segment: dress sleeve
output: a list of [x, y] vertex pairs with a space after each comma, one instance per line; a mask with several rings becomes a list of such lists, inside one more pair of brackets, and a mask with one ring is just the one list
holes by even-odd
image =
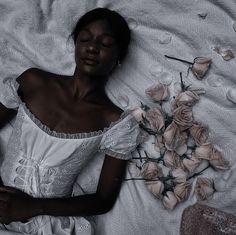
[[16, 109], [18, 108], [21, 101], [19, 96], [18, 95], [17, 91], [19, 87], [19, 83], [15, 80], [17, 79], [9, 78], [7, 78], [0, 82], [0, 102], [6, 107], [10, 109]]
[[132, 115], [131, 113], [110, 128], [105, 132], [101, 141], [100, 147], [99, 151], [104, 153], [112, 157], [113, 157], [124, 160], [128, 160], [132, 158], [131, 154], [142, 141], [144, 140], [145, 136], [144, 132], [140, 129], [139, 124]]

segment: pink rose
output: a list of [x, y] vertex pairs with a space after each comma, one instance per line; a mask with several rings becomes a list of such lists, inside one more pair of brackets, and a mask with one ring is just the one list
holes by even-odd
[[145, 181], [145, 183], [148, 189], [153, 195], [159, 199], [162, 198], [162, 193], [164, 190], [164, 184], [160, 181]]
[[207, 143], [205, 144], [204, 144], [196, 148], [195, 151], [194, 156], [197, 158], [202, 159], [209, 160], [213, 150], [213, 145], [211, 143]]
[[160, 131], [164, 126], [165, 124], [164, 118], [162, 113], [158, 108], [154, 108], [152, 109], [151, 109], [146, 112], [146, 116], [145, 117], [149, 124], [150, 128], [151, 129], [156, 132]]
[[186, 200], [189, 196], [191, 189], [191, 184], [187, 182], [182, 183], [178, 184], [174, 187], [174, 194], [180, 203], [181, 200], [182, 201]]
[[179, 183], [185, 183], [187, 179], [187, 174], [183, 169], [179, 168], [176, 168], [178, 169], [174, 169], [171, 173], [171, 176], [175, 177], [174, 178], [174, 180], [173, 181], [178, 184]]
[[145, 93], [155, 101], [159, 102], [160, 101], [166, 100], [169, 96], [169, 90], [167, 85], [161, 84], [157, 84], [159, 85], [154, 85], [149, 88], [145, 90]]
[[189, 172], [191, 173], [200, 165], [201, 161], [197, 158], [193, 156], [192, 155], [191, 159], [186, 159], [188, 158], [183, 159], [182, 163], [184, 168], [185, 169]]
[[175, 104], [177, 107], [182, 105], [186, 105], [191, 107], [192, 106], [197, 102], [198, 102], [200, 98], [198, 94], [197, 93], [193, 91], [188, 90], [186, 91], [181, 93], [177, 96], [175, 100]]
[[178, 199], [176, 197], [173, 192], [169, 191], [168, 190], [166, 194], [163, 198], [163, 201], [162, 201], [165, 208], [170, 209], [171, 209], [171, 210], [175, 208], [176, 204], [178, 203]]
[[143, 167], [142, 166], [141, 175], [146, 179], [157, 179], [158, 177], [162, 177], [163, 175], [163, 173], [161, 167], [160, 168], [156, 162], [148, 162], [146, 163], [145, 163]]
[[172, 169], [179, 168], [180, 166], [180, 159], [178, 155], [177, 155], [175, 151], [166, 151], [163, 158], [164, 164], [167, 167]]
[[164, 142], [167, 149], [170, 150], [174, 150], [176, 147], [176, 141], [180, 133], [180, 131], [177, 125], [173, 122], [166, 128], [166, 129], [163, 135]]
[[185, 105], [182, 105], [180, 106], [174, 110], [174, 122], [178, 125], [181, 130], [183, 130], [187, 129], [192, 126], [193, 118], [192, 113], [192, 109], [189, 107]]
[[193, 124], [193, 125], [190, 129], [190, 133], [192, 136], [196, 144], [199, 146], [205, 143], [206, 143], [207, 140], [209, 135], [208, 128], [205, 126], [201, 124]]
[[225, 170], [229, 169], [229, 161], [223, 158], [222, 154], [218, 150], [214, 149], [213, 148], [212, 153], [210, 157], [209, 162], [214, 169], [217, 170]]
[[142, 122], [143, 121], [143, 117], [145, 117], [146, 113], [143, 109], [139, 107], [140, 108], [135, 108], [132, 112], [132, 114], [137, 121], [138, 122]]
[[196, 182], [194, 191], [195, 191], [196, 196], [198, 200], [205, 200], [211, 196], [212, 196], [215, 191], [214, 186], [214, 181], [211, 179], [203, 177], [198, 177]]
[[208, 70], [211, 64], [212, 60], [210, 58], [200, 57], [196, 57], [194, 60], [194, 62], [191, 68], [191, 69], [193, 73], [196, 77], [196, 78], [200, 80], [204, 77]]

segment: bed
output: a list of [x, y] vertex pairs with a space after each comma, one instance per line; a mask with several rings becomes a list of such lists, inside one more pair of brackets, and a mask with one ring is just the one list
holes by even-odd
[[[228, 49], [236, 55], [236, 2], [232, 0], [225, 1], [221, 0], [128, 0], [79, 0], [39, 0], [35, 1], [19, 0], [0, 0], [0, 30], [1, 34], [0, 43], [0, 80], [16, 77], [29, 67], [37, 67], [59, 74], [72, 74], [74, 70], [73, 41], [69, 36], [78, 18], [89, 10], [98, 7], [106, 7], [120, 12], [127, 20], [132, 32], [132, 39], [127, 59], [112, 76], [106, 88], [108, 96], [116, 105], [125, 110], [140, 106], [140, 102], [152, 106], [152, 102], [145, 94], [145, 89], [153, 84], [160, 82], [169, 86], [173, 97], [179, 84], [179, 72], [182, 72], [185, 82], [204, 89], [205, 93], [194, 108], [194, 118], [209, 125], [211, 142], [222, 150], [226, 159], [230, 160], [231, 168], [227, 171], [217, 172], [210, 170], [204, 173], [205, 176], [215, 178], [224, 188], [204, 204], [236, 216], [236, 156], [236, 59], [225, 60], [222, 56]], [[187, 201], [178, 205], [174, 210], [166, 210], [160, 201], [155, 198], [147, 189], [142, 181], [128, 181], [123, 183], [119, 197], [112, 211], [106, 214], [90, 218], [96, 225], [96, 234], [105, 235], [151, 235], [155, 234], [176, 235], [180, 233], [181, 219], [184, 209], [196, 203], [196, 198], [192, 192]], [[103, 158], [102, 154], [87, 166], [79, 176], [74, 188], [74, 194], [90, 193], [95, 190]], [[167, 59], [164, 55], [173, 56], [191, 61], [200, 56], [211, 58], [212, 62], [211, 68], [203, 79], [199, 80], [188, 70], [188, 66], [181, 62]], [[1, 132], [1, 154], [3, 156], [12, 127], [10, 122]], [[135, 163], [131, 162], [128, 166], [126, 178], [136, 177], [139, 173]], [[236, 227], [231, 233], [236, 234]]]

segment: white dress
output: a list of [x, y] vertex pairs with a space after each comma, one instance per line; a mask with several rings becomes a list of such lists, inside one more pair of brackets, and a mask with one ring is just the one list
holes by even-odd
[[[19, 189], [34, 197], [41, 198], [70, 197], [72, 194], [73, 185], [78, 175], [81, 171], [96, 154], [99, 150], [116, 158], [129, 160], [131, 153], [142, 139], [142, 135], [138, 124], [133, 116], [128, 112], [124, 112], [118, 122], [112, 123], [109, 128], [95, 132], [72, 134], [58, 133], [51, 130], [37, 119], [20, 99], [17, 93], [19, 85], [14, 79], [8, 79], [1, 84], [0, 95], [0, 102], [9, 108], [17, 109], [17, 114], [13, 129], [1, 169], [1, 177], [4, 185], [14, 187]], [[6, 235], [27, 234], [48, 235], [53, 234], [58, 235], [87, 234], [94, 234], [94, 229], [91, 223], [85, 217], [66, 217], [38, 216], [31, 219], [27, 223], [13, 222], [7, 225], [0, 224], [0, 235]]]

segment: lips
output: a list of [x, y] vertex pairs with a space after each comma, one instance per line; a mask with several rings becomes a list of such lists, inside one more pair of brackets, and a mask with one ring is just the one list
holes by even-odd
[[99, 62], [95, 59], [91, 58], [83, 58], [82, 60], [84, 64], [89, 65], [97, 65], [98, 63]]

